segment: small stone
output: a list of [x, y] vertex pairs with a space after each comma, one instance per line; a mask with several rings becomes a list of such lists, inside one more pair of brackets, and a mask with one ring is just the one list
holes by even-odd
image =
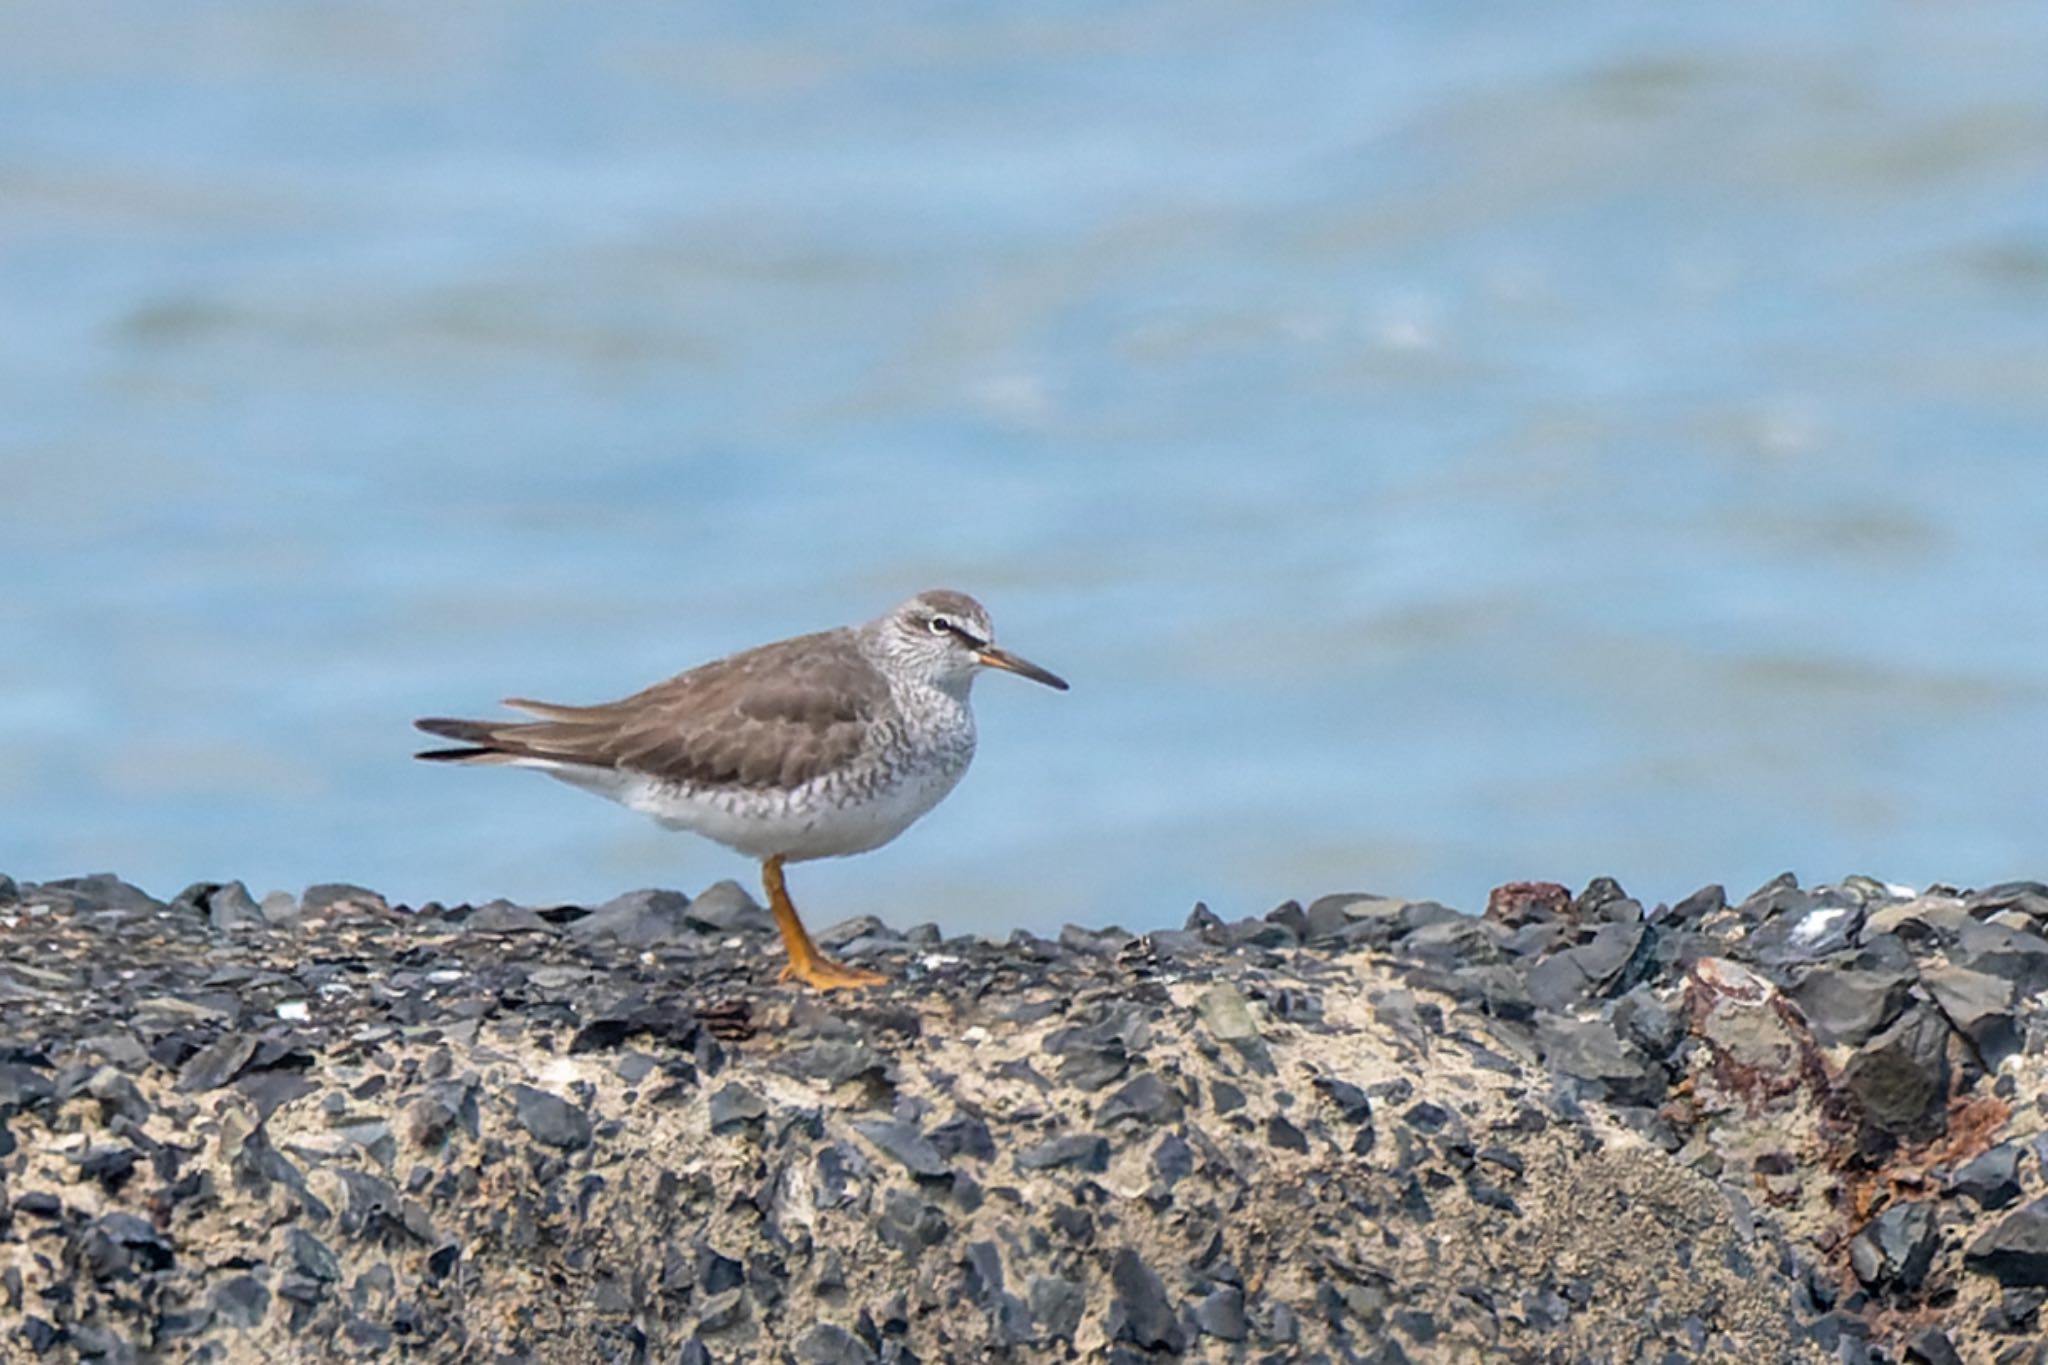
[[759, 1095], [737, 1081], [728, 1083], [712, 1095], [709, 1102], [709, 1116], [711, 1131], [715, 1134], [722, 1134], [764, 1118], [768, 1107]]
[[168, 908], [163, 903], [111, 873], [102, 873], [86, 876], [60, 879], [38, 884], [34, 899], [61, 903], [81, 912], [111, 911], [158, 912]]
[[1965, 1261], [1969, 1268], [1991, 1275], [2008, 1288], [2048, 1286], [2048, 1197], [2042, 1197], [2018, 1209], [1978, 1236], [1966, 1249]]
[[1846, 952], [1854, 945], [1866, 919], [1861, 907], [1826, 902], [1795, 904], [1791, 898], [1811, 899], [1814, 893], [1787, 890], [1773, 895], [1784, 911], [1750, 936], [1747, 946], [1756, 960], [1772, 967], [1814, 962]]
[[885, 1243], [912, 1256], [944, 1240], [951, 1228], [943, 1213], [937, 1206], [920, 1199], [906, 1190], [895, 1189], [888, 1192], [877, 1228], [878, 1234]]
[[929, 1135], [932, 1144], [942, 1157], [950, 1161], [964, 1156], [983, 1161], [994, 1160], [996, 1153], [993, 1137], [987, 1124], [978, 1118], [962, 1114], [936, 1126]]
[[1247, 1334], [1244, 1291], [1236, 1286], [1226, 1285], [1215, 1290], [1197, 1304], [1194, 1314], [1196, 1326], [1205, 1334], [1229, 1341], [1243, 1341]]
[[627, 947], [649, 947], [656, 944], [694, 936], [695, 929], [689, 922], [690, 900], [674, 890], [647, 888], [619, 895], [568, 926], [568, 936], [582, 943], [606, 939]]
[[1613, 1021], [1621, 1037], [1652, 1059], [1665, 1059], [1676, 1049], [1684, 1034], [1684, 1021], [1654, 995], [1648, 985], [1639, 985], [1617, 1000], [1613, 1013]]
[[1851, 1242], [1851, 1263], [1862, 1282], [1871, 1286], [1894, 1285], [1907, 1292], [1917, 1289], [1924, 1280], [1938, 1246], [1937, 1222], [1933, 1205], [1924, 1201], [1894, 1205], [1876, 1218]]
[[699, 1293], [708, 1297], [715, 1296], [746, 1283], [745, 1269], [740, 1262], [707, 1245], [699, 1248], [695, 1280]]
[[766, 934], [775, 930], [773, 916], [736, 882], [728, 879], [709, 887], [689, 904], [685, 920], [695, 929], [715, 933], [749, 932]]
[[271, 1296], [267, 1288], [253, 1277], [245, 1274], [227, 1280], [214, 1291], [211, 1302], [218, 1319], [233, 1327], [248, 1329], [258, 1326], [268, 1312]]
[[1059, 1276], [1038, 1276], [1031, 1283], [1028, 1297], [1031, 1311], [1049, 1338], [1072, 1342], [1086, 1309], [1086, 1297], [1080, 1285]]
[[1792, 999], [1808, 1022], [1817, 1039], [1825, 1043], [1859, 1046], [1895, 1019], [1908, 1003], [1911, 979], [1907, 974], [1843, 968], [1812, 971], [1789, 992]]
[[499, 898], [476, 908], [462, 922], [463, 930], [474, 934], [505, 935], [522, 934], [551, 935], [558, 932], [557, 927], [545, 919], [534, 909]]
[[289, 1227], [285, 1235], [286, 1250], [298, 1272], [311, 1279], [331, 1283], [340, 1280], [341, 1268], [333, 1252], [317, 1237], [301, 1228]]
[[1906, 1347], [1906, 1360], [1920, 1365], [1966, 1365], [1947, 1334], [1938, 1328], [1929, 1326], [1907, 1340]]
[[228, 1033], [191, 1056], [180, 1070], [175, 1089], [180, 1093], [202, 1093], [228, 1084], [247, 1066], [256, 1053], [259, 1041], [253, 1036], [241, 1033]]
[[1279, 1149], [1303, 1153], [1308, 1152], [1308, 1143], [1302, 1131], [1283, 1116], [1276, 1113], [1268, 1117], [1266, 1128], [1266, 1134], [1269, 1145]]
[[1547, 1060], [1554, 1069], [1590, 1085], [1609, 1098], [1636, 1103], [1660, 1102], [1667, 1082], [1661, 1069], [1621, 1042], [1611, 1026], [1601, 1021], [1545, 1018], [1539, 1028], [1539, 1038]]
[[2019, 1050], [2020, 1041], [2014, 1023], [2014, 985], [2002, 976], [1955, 967], [1924, 970], [1919, 978], [1951, 1025], [1970, 1040], [1987, 1068], [1995, 1071], [2002, 1062]]
[[518, 1122], [538, 1141], [563, 1150], [578, 1150], [589, 1145], [592, 1133], [589, 1117], [581, 1108], [552, 1093], [525, 1085], [514, 1085], [513, 1096]]
[[698, 1331], [707, 1334], [715, 1334], [736, 1325], [745, 1314], [746, 1306], [745, 1297], [746, 1291], [742, 1288], [733, 1288], [704, 1300], [699, 1311]]
[[1948, 1087], [1948, 1068], [1946, 1056], [1947, 1023], [1931, 1009], [1917, 1004], [1850, 1058], [1843, 1073], [1846, 1087], [1859, 1103], [1869, 1123], [1890, 1134], [1909, 1134], [1938, 1127]]
[[382, 895], [362, 887], [344, 883], [323, 883], [307, 887], [300, 897], [300, 907], [303, 915], [311, 916], [330, 911], [339, 906], [352, 906], [384, 912], [390, 908]]
[[1205, 1026], [1217, 1041], [1229, 1044], [1247, 1057], [1267, 1055], [1260, 1025], [1243, 993], [1228, 982], [1221, 982], [1209, 988], [1198, 999], [1197, 1008]]
[[951, 1174], [951, 1167], [916, 1125], [899, 1119], [856, 1121], [853, 1126], [856, 1131], [915, 1175], [928, 1178], [944, 1177]]
[[1095, 1121], [1098, 1127], [1108, 1127], [1122, 1120], [1131, 1119], [1147, 1125], [1176, 1123], [1183, 1117], [1184, 1107], [1181, 1096], [1156, 1073], [1148, 1071], [1135, 1076], [1107, 1099], [1098, 1110]]
[[1956, 1171], [1948, 1183], [1948, 1192], [1966, 1195], [1988, 1211], [2000, 1210], [2017, 1201], [2023, 1192], [2018, 1176], [2020, 1149], [2017, 1143], [2006, 1143], [1985, 1152]]
[[1422, 1101], [1411, 1107], [1402, 1117], [1404, 1124], [1423, 1133], [1437, 1133], [1452, 1121], [1452, 1114], [1447, 1110], [1433, 1102]]
[[1071, 1168], [1097, 1173], [1107, 1170], [1111, 1148], [1104, 1137], [1065, 1133], [1018, 1152], [1014, 1158], [1015, 1166], [1024, 1170]]
[[774, 1061], [776, 1068], [789, 1074], [822, 1081], [836, 1087], [864, 1077], [879, 1081], [887, 1079], [892, 1069], [889, 1060], [864, 1041], [853, 1039], [826, 1038], [801, 1044], [777, 1056]]
[[1345, 1122], [1355, 1125], [1371, 1123], [1370, 1101], [1364, 1091], [1354, 1084], [1330, 1077], [1318, 1077], [1314, 1083], [1316, 1089], [1327, 1096], [1337, 1108]]
[[213, 889], [205, 901], [210, 926], [217, 932], [223, 932], [246, 926], [262, 925], [265, 921], [262, 910], [241, 881], [232, 881]]
[[829, 1323], [818, 1323], [807, 1330], [797, 1341], [795, 1353], [800, 1365], [874, 1365], [878, 1358], [865, 1342], [843, 1327]]
[[1117, 1252], [1112, 1262], [1111, 1279], [1116, 1295], [1109, 1310], [1112, 1340], [1128, 1341], [1144, 1349], [1179, 1353], [1185, 1347], [1185, 1338], [1162, 1281], [1133, 1248], [1125, 1247]]

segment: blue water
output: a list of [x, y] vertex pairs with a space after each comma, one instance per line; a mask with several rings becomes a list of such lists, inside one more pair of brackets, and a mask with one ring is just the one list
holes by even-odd
[[564, 901], [750, 873], [741, 859], [534, 776], [414, 765], [411, 716], [484, 711], [504, 693], [601, 700], [742, 645], [870, 615], [928, 584], [982, 595], [1008, 644], [1074, 681], [1064, 697], [1003, 676], [981, 685], [982, 756], [958, 793], [892, 847], [792, 877], [815, 921], [862, 913], [969, 929], [1176, 922], [1198, 897], [1229, 915], [1336, 888], [1478, 905], [1497, 881], [1614, 874], [1647, 899], [1796, 872], [1981, 883], [2048, 868], [2048, 12], [2038, 5], [1577, 7], [1194, 3], [888, 7], [114, 2], [0, 7], [0, 869], [30, 879], [111, 867], [165, 895], [201, 877], [291, 889], [340, 877], [407, 899]]

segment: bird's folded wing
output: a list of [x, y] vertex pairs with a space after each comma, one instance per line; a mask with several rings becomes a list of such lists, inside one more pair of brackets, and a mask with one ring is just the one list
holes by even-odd
[[872, 722], [891, 705], [886, 682], [860, 655], [849, 632], [837, 631], [764, 646], [693, 669], [619, 701], [584, 708], [514, 699], [506, 703], [547, 719], [490, 726], [487, 742], [507, 755], [574, 765], [613, 768], [695, 786], [753, 788], [799, 785], [852, 762], [870, 738]]

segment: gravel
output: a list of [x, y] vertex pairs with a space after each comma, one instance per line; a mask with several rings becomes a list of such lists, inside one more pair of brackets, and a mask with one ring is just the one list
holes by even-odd
[[106, 874], [0, 889], [0, 1359], [135, 1360], [935, 1361], [956, 1359], [1996, 1361], [2036, 1365], [2048, 1275], [2047, 884], [1904, 892], [1863, 877], [1811, 888], [1784, 876], [1733, 902], [1719, 886], [1650, 906], [1603, 878], [1579, 892], [1538, 880], [1498, 888], [1482, 916], [1363, 892], [1314, 897], [1233, 922], [1199, 906], [1182, 928], [1148, 935], [1082, 927], [998, 943], [852, 920], [826, 936], [897, 979], [865, 994], [820, 996], [778, 983], [773, 918], [740, 886], [631, 892], [598, 906], [403, 906], [345, 882], [257, 900], [237, 881], [197, 883], [168, 901]]

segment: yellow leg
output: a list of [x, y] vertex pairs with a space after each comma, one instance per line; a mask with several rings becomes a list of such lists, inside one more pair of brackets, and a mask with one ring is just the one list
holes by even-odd
[[879, 974], [837, 963], [824, 956], [808, 935], [788, 895], [782, 872], [783, 858], [776, 855], [763, 863], [763, 883], [789, 959], [781, 974], [782, 979], [798, 979], [815, 988], [825, 990], [861, 987], [886, 983], [888, 978]]

